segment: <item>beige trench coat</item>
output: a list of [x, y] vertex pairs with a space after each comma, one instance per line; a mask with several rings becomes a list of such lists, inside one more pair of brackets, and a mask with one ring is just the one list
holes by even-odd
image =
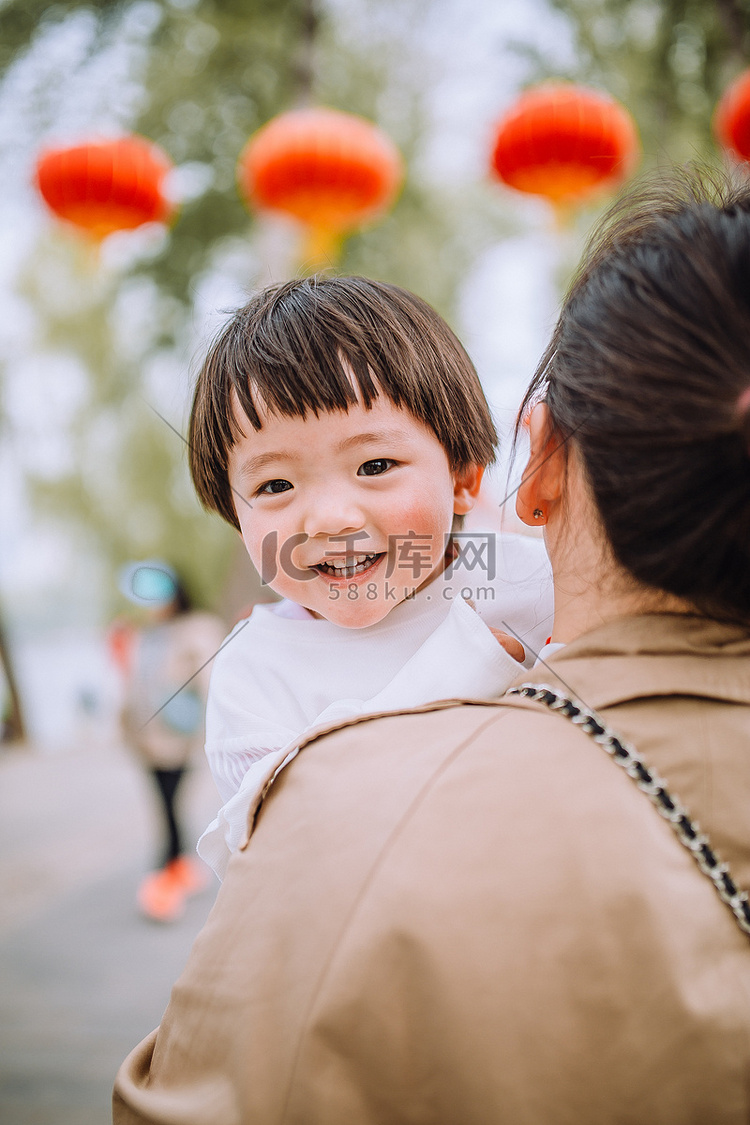
[[[313, 741], [281, 772], [263, 803], [248, 847], [234, 856], [213, 912], [197, 941], [159, 1030], [137, 1047], [121, 1068], [115, 1091], [115, 1125], [600, 1125], [739, 1125], [750, 1121], [750, 942], [665, 820], [605, 752], [570, 722], [534, 703], [512, 699], [492, 705], [439, 705], [414, 713], [360, 721]], [[750, 637], [739, 630], [690, 618], [651, 616], [613, 622], [574, 642], [550, 661], [561, 679], [637, 747], [699, 821], [742, 885], [750, 886]], [[547, 668], [524, 673], [525, 681], [558, 682]]]

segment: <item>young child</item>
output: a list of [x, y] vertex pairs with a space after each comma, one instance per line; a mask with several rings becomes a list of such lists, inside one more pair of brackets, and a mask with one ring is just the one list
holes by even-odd
[[199, 853], [222, 878], [230, 854], [241, 844], [265, 784], [309, 730], [360, 714], [411, 707], [445, 697], [491, 698], [501, 694], [522, 668], [503, 646], [523, 660], [526, 655], [508, 629], [527, 642], [528, 660], [542, 646], [552, 614], [552, 584], [543, 542], [523, 535], [461, 534], [460, 526], [478, 494], [484, 469], [494, 458], [496, 434], [476, 372], [457, 338], [432, 308], [404, 289], [358, 277], [300, 279], [262, 292], [234, 316], [213, 345], [198, 378], [190, 424], [191, 473], [200, 499], [238, 530], [261, 577], [284, 600], [259, 606], [236, 626], [214, 661], [206, 715], [206, 753], [224, 806], [199, 843]]

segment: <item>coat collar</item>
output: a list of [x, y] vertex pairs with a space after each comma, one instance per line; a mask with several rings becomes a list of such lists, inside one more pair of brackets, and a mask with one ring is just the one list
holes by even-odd
[[[658, 696], [690, 695], [750, 705], [750, 631], [739, 626], [733, 626], [690, 615], [655, 614], [616, 619], [586, 634], [553, 655], [545, 664], [522, 672], [516, 680], [516, 685], [532, 683], [558, 687], [594, 711], [633, 699]], [[258, 810], [279, 774], [308, 744], [333, 731], [387, 715], [420, 713], [468, 704], [487, 705], [488, 700], [467, 698], [425, 704], [411, 709], [362, 715], [311, 731], [272, 771], [251, 813], [248, 834], [240, 847], [246, 846], [255, 824]], [[497, 702], [507, 706], [525, 708], [538, 706], [518, 697], [499, 697]]]
[[581, 699], [589, 707], [598, 709], [636, 698], [677, 695], [692, 695], [745, 704], [750, 704], [750, 631], [743, 627], [725, 624], [694, 615], [650, 614], [614, 620], [576, 639], [543, 664], [519, 676], [517, 683], [550, 683]]

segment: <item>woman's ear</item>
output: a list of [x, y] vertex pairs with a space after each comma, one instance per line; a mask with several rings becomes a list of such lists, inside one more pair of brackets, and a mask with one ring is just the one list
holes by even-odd
[[529, 526], [542, 527], [548, 520], [550, 506], [560, 499], [562, 495], [565, 472], [565, 448], [551, 426], [548, 408], [546, 402], [538, 402], [531, 411], [527, 422], [530, 442], [530, 454], [516, 497], [516, 511], [520, 519]]
[[484, 472], [484, 466], [471, 464], [454, 474], [454, 506], [453, 511], [455, 515], [463, 515], [472, 510], [479, 492]]

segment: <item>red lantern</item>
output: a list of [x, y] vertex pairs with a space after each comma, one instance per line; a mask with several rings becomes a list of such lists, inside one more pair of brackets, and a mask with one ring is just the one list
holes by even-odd
[[601, 190], [617, 185], [634, 169], [640, 149], [636, 126], [627, 110], [605, 94], [583, 87], [559, 83], [549, 83], [524, 92], [498, 125], [492, 159], [493, 169], [502, 181], [519, 191], [543, 196], [555, 205], [562, 206], [583, 200]]
[[403, 164], [397, 149], [383, 132], [363, 118], [334, 110], [315, 108], [288, 112], [275, 118], [252, 137], [241, 154], [238, 167], [239, 186], [249, 206], [284, 212], [305, 224], [311, 232], [308, 254], [317, 260], [331, 253], [343, 235], [380, 216], [393, 202], [403, 178]]
[[750, 160], [750, 70], [742, 73], [726, 90], [719, 102], [714, 115], [714, 131], [720, 145], [741, 160]]
[[168, 222], [174, 209], [163, 193], [163, 182], [171, 167], [170, 161], [158, 147], [137, 135], [114, 140], [96, 140], [71, 147], [49, 150], [40, 155], [36, 169], [36, 182], [43, 199], [57, 216], [83, 230], [98, 240], [116, 231], [134, 229], [148, 222]]

